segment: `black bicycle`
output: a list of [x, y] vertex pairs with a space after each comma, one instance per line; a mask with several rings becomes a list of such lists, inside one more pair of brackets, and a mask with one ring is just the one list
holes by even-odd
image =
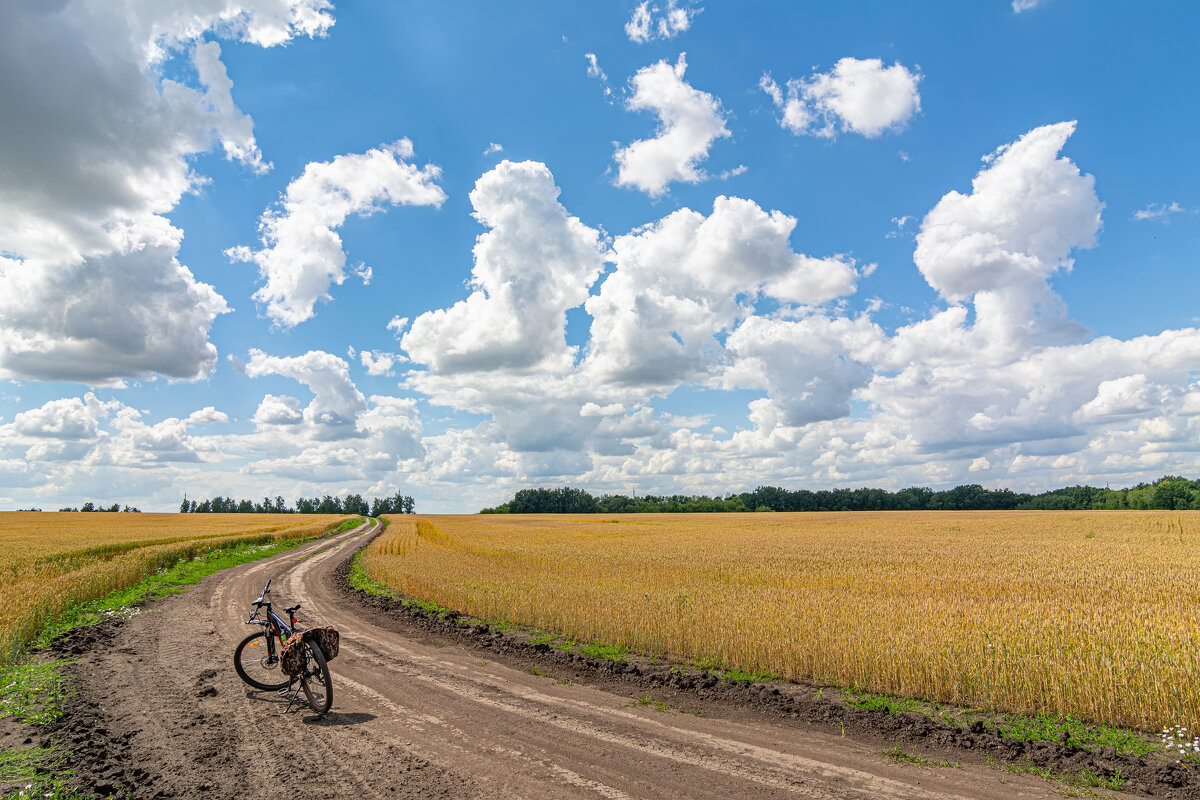
[[[289, 616], [287, 622], [273, 611], [269, 593], [269, 579], [257, 600], [252, 603], [253, 609], [245, 624], [260, 626], [260, 630], [245, 637], [234, 651], [234, 666], [239, 677], [252, 687], [262, 690], [291, 694], [288, 710], [302, 691], [309, 706], [319, 714], [324, 714], [332, 705], [333, 689], [322, 639], [327, 637], [309, 635], [332, 629], [316, 629], [306, 630], [298, 628], [295, 615], [300, 603], [283, 609]], [[333, 652], [330, 657], [336, 654], [336, 633], [334, 633]], [[259, 614], [265, 607], [265, 618], [258, 619]]]

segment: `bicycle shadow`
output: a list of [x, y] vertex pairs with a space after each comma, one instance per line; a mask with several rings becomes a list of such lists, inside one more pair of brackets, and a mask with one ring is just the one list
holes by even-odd
[[[376, 719], [375, 715], [363, 712], [340, 712], [332, 710], [323, 715], [313, 715], [302, 698], [297, 698], [291, 707], [295, 711], [310, 714], [302, 719], [302, 723], [328, 727], [337, 727], [361, 724]], [[249, 689], [245, 692], [246, 698], [274, 706], [286, 707], [291, 700], [291, 695], [281, 695], [278, 691], [260, 690]]]
[[363, 712], [356, 712], [344, 713], [331, 711], [321, 716], [308, 716], [301, 721], [305, 724], [323, 727], [337, 727], [361, 724], [376, 719], [375, 715]]

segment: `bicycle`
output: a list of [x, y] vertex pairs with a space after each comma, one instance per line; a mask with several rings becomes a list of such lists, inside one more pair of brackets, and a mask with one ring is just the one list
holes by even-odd
[[[278, 691], [281, 695], [292, 694], [285, 714], [302, 690], [309, 706], [319, 714], [324, 714], [332, 706], [333, 690], [325, 652], [320, 642], [309, 638], [308, 634], [319, 629], [298, 629], [295, 615], [300, 603], [283, 609], [290, 616], [287, 622], [273, 611], [269, 595], [271, 580], [268, 580], [257, 600], [252, 603], [253, 609], [245, 624], [261, 626], [262, 630], [249, 634], [238, 645], [234, 653], [234, 666], [239, 677], [250, 686], [265, 691]], [[285, 651], [299, 648], [299, 658], [284, 659]], [[265, 608], [265, 620], [257, 616]], [[292, 692], [292, 685], [298, 682], [299, 686]], [[292, 670], [284, 671], [290, 665]]]

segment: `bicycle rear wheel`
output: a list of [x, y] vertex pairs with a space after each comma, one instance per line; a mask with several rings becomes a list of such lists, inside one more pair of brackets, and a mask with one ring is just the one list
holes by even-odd
[[304, 643], [306, 660], [304, 672], [300, 676], [301, 688], [311, 708], [319, 714], [323, 714], [329, 710], [332, 704], [333, 690], [330, 675], [326, 661], [319, 645], [311, 641]]
[[279, 690], [289, 686], [289, 678], [280, 671], [280, 660], [269, 631], [264, 629], [250, 634], [239, 643], [234, 654], [234, 666], [239, 677], [245, 682], [255, 688], [266, 691]]

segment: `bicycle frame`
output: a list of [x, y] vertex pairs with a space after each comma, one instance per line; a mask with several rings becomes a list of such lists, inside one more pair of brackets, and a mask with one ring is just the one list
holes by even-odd
[[[270, 580], [269, 579], [258, 599], [252, 603], [253, 610], [245, 624], [262, 626], [271, 628], [273, 636], [267, 636], [268, 652], [268, 658], [273, 659], [277, 657], [275, 649], [277, 638], [281, 649], [288, 638], [297, 632], [296, 626], [295, 611], [300, 605], [290, 607], [284, 610], [289, 612], [290, 620], [286, 621], [273, 610], [269, 595]], [[267, 619], [257, 619], [259, 613], [265, 607]]]

